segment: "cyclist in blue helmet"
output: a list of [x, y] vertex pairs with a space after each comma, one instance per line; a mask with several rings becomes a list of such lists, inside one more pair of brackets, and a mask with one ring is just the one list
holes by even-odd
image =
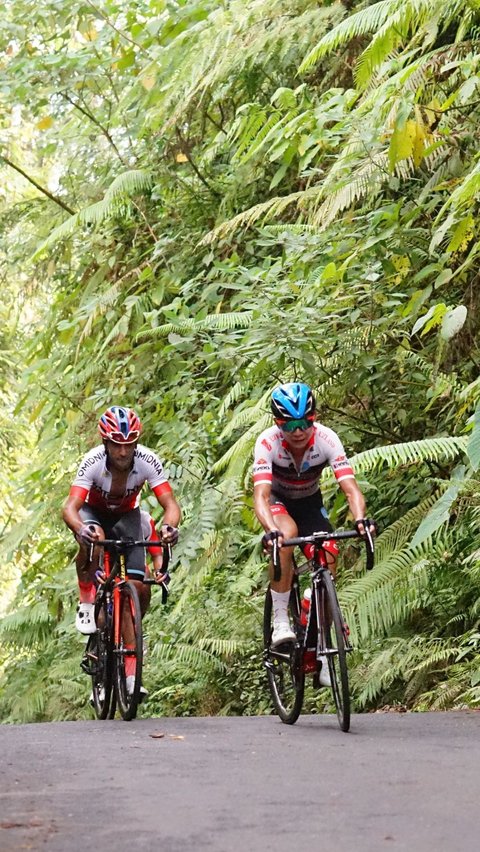
[[[345, 495], [357, 529], [361, 534], [367, 525], [374, 534], [375, 530], [374, 522], [366, 519], [366, 504], [339, 436], [331, 429], [316, 421], [316, 406], [314, 394], [309, 386], [299, 381], [277, 386], [271, 396], [271, 409], [276, 423], [262, 432], [256, 440], [253, 471], [255, 513], [264, 529], [263, 544], [266, 549], [271, 548], [273, 539], [278, 536], [280, 546], [283, 539], [310, 535], [316, 531], [332, 531], [323, 502], [319, 482], [322, 471], [326, 465], [330, 465], [341, 489]], [[292, 577], [292, 548], [280, 549], [281, 579], [276, 583], [272, 578], [270, 583], [274, 614], [272, 641], [273, 646], [296, 639], [289, 622], [288, 606]], [[325, 545], [334, 574], [338, 548], [335, 541]], [[330, 685], [327, 664], [320, 672], [320, 685]], [[311, 545], [306, 545], [305, 552], [309, 559]]]

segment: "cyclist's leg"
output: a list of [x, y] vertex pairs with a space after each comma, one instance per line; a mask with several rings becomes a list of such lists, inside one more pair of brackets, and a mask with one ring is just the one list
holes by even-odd
[[[80, 632], [87, 634], [95, 631], [94, 606], [97, 585], [95, 576], [99, 566], [99, 549], [93, 548], [83, 543], [79, 541], [79, 548], [76, 558], [76, 567], [79, 590], [79, 603], [77, 607], [76, 626]], [[105, 538], [105, 534], [99, 518], [95, 512], [86, 505], [80, 508], [79, 513], [84, 523], [95, 526], [101, 539]]]
[[[158, 541], [159, 537], [153, 517], [146, 511], [140, 509], [142, 532], [142, 537], [146, 540]], [[159, 546], [149, 546], [148, 551], [152, 561], [154, 574], [156, 578], [161, 577], [163, 562], [163, 549]], [[150, 576], [148, 565], [145, 566], [146, 576]]]
[[[145, 552], [143, 548], [139, 547], [128, 550], [125, 561], [128, 577], [134, 584], [139, 597], [142, 618], [149, 608], [151, 593], [150, 586], [146, 586], [143, 582], [145, 574]], [[133, 538], [135, 540], [140, 540], [144, 538], [142, 524], [142, 515], [140, 509], [138, 508], [130, 511], [121, 516], [114, 524], [112, 528], [112, 536]], [[127, 633], [130, 633], [128, 626]]]
[[[300, 536], [308, 536], [318, 531], [331, 532], [333, 528], [328, 518], [328, 514], [323, 504], [321, 492], [319, 490], [316, 494], [298, 501], [298, 510], [295, 506], [295, 514]], [[338, 544], [334, 541], [326, 541], [323, 546], [323, 553], [326, 559], [329, 570], [334, 578], [336, 574], [336, 564], [338, 552]], [[330, 677], [326, 658], [322, 655], [319, 659], [321, 666], [318, 676], [318, 685], [330, 686]], [[308, 560], [312, 558], [314, 549], [312, 544], [308, 544], [303, 547], [303, 551]], [[330, 625], [331, 617], [328, 608], [325, 614], [326, 622]]]
[[[141, 659], [137, 659], [141, 651], [141, 619], [148, 609], [150, 601], [151, 589], [143, 583], [145, 572], [145, 552], [142, 547], [128, 549], [125, 558], [125, 565], [130, 585], [135, 586], [136, 596], [127, 588], [122, 597], [122, 612], [121, 631], [124, 648], [131, 653], [124, 656], [124, 673], [126, 680], [126, 692], [131, 695], [135, 687], [136, 677], [141, 669]], [[143, 539], [142, 530], [142, 521], [140, 508], [129, 511], [115, 520], [111, 530], [112, 537], [139, 540]], [[143, 697], [147, 694], [143, 687], [139, 687]], [[139, 605], [140, 613], [136, 612]]]
[[[95, 574], [98, 569], [100, 553], [98, 548], [93, 548], [93, 553], [91, 553], [91, 547], [79, 541], [79, 549], [76, 558], [76, 566], [77, 574], [80, 590], [80, 602], [92, 602], [95, 597]], [[86, 505], [80, 507], [79, 514], [85, 524], [95, 526], [99, 534], [100, 538], [105, 539], [105, 534], [101, 520], [97, 514]]]
[[[270, 591], [272, 602], [273, 620], [272, 646], [288, 641], [294, 641], [296, 637], [291, 627], [288, 610], [293, 572], [293, 548], [286, 548], [282, 547], [279, 552], [280, 558], [281, 575], [279, 580], [274, 579], [273, 561], [270, 565]], [[285, 538], [295, 537], [297, 533], [297, 525], [287, 510], [283, 502], [272, 495], [271, 502], [271, 510], [277, 527], [283, 534]]]
[[[295, 514], [300, 536], [308, 536], [318, 531], [333, 532], [333, 528], [329, 520], [328, 514], [323, 504], [321, 493], [318, 492], [312, 496], [299, 501], [298, 514]], [[323, 548], [329, 569], [335, 578], [338, 552], [338, 544], [334, 541], [328, 541], [324, 543]], [[306, 544], [303, 549], [305, 555], [309, 560], [313, 555], [313, 544]]]
[[[276, 581], [273, 575], [273, 563], [270, 564], [270, 586], [272, 590], [281, 593], [289, 593], [291, 587], [293, 570], [293, 548], [289, 547], [282, 547], [280, 550], [280, 555], [281, 575], [280, 580]], [[279, 502], [274, 502], [271, 506], [272, 515], [274, 516], [276, 526], [282, 533], [285, 539], [296, 537], [298, 534], [298, 528], [293, 518], [289, 515], [287, 510], [283, 503]]]

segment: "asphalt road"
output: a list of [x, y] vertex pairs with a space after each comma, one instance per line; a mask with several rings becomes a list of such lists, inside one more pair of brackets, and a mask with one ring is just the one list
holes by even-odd
[[118, 852], [142, 850], [165, 852], [290, 852], [321, 850], [328, 852], [460, 852], [480, 849], [480, 713], [473, 712], [418, 714], [371, 714], [353, 717], [351, 733], [343, 734], [332, 716], [304, 716], [291, 728], [273, 717], [142, 719], [132, 722], [72, 722], [0, 727], [1, 786], [0, 799], [0, 851], [41, 850], [56, 852]]

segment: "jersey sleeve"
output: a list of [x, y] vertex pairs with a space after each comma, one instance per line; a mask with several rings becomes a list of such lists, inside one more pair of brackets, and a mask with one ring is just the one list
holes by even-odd
[[89, 463], [91, 454], [87, 454], [82, 460], [79, 467], [75, 478], [70, 489], [70, 496], [79, 496], [83, 499], [86, 498], [92, 487], [93, 483], [93, 479], [91, 474], [93, 466]]
[[147, 455], [146, 460], [148, 464], [149, 468], [146, 480], [158, 500], [163, 495], [167, 493], [173, 493], [170, 483], [169, 483], [161, 461], [155, 453], [147, 451]]
[[148, 468], [147, 481], [149, 486], [156, 493], [167, 490], [171, 490], [161, 461], [155, 453], [150, 452], [147, 458]]
[[255, 443], [253, 470], [253, 481], [254, 487], [261, 484], [272, 484], [272, 450], [271, 445], [267, 439], [261, 434]]
[[347, 458], [345, 450], [341, 441], [337, 434], [332, 431], [332, 444], [329, 462], [337, 481], [340, 482], [343, 480], [348, 479], [355, 478], [354, 470], [348, 458]]

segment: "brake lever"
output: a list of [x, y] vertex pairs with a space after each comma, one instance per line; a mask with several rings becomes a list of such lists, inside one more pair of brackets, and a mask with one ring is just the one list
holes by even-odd
[[372, 570], [374, 566], [374, 541], [369, 528], [365, 528], [366, 550], [366, 570]]
[[277, 582], [281, 579], [281, 568], [279, 556], [278, 535], [273, 539], [272, 546], [272, 559], [274, 571], [274, 581]]

